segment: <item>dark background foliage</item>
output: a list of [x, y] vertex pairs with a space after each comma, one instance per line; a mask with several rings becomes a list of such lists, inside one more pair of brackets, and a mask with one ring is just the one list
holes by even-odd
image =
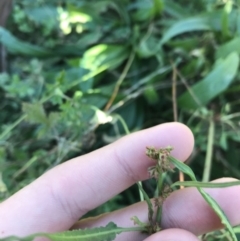
[[[177, 120], [189, 126], [195, 135], [196, 142], [193, 154], [188, 161], [199, 180], [209, 180], [226, 176], [240, 178], [239, 111], [240, 76], [239, 71], [240, 35], [240, 1], [206, 0], [193, 1], [183, 0], [113, 0], [91, 1], [65, 0], [61, 1], [1, 0], [0, 5], [0, 40], [1, 46], [0, 103], [0, 191], [2, 200], [34, 180], [47, 170], [73, 157], [87, 153], [114, 141], [127, 133], [136, 131], [162, 123]], [[122, 207], [139, 200], [137, 188], [133, 187], [91, 213], [96, 214]], [[154, 191], [150, 182], [143, 183], [149, 193]], [[211, 169], [204, 165], [206, 160], [213, 165]], [[179, 178], [174, 174], [168, 181]]]

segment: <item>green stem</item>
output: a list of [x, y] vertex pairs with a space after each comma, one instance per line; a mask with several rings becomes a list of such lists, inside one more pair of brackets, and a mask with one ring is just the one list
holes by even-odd
[[156, 217], [156, 221], [160, 226], [161, 224], [162, 210], [162, 206], [158, 206], [157, 211]]
[[[56, 240], [56, 237], [57, 233], [53, 234], [55, 233], [49, 234], [51, 233], [37, 233], [26, 237], [23, 237], [11, 236], [4, 238], [0, 238], [0, 241], [17, 241], [15, 240], [22, 241], [31, 241], [35, 240], [36, 237], [45, 237], [51, 240]], [[128, 228], [116, 227], [117, 228], [113, 228], [105, 233], [110, 234], [108, 235], [113, 234], [125, 232], [133, 232], [131, 231], [140, 232], [147, 232], [149, 228], [145, 227], [132, 227]], [[71, 238], [73, 237], [68, 238], [66, 234], [66, 237], [62, 236], [62, 239], [60, 240], [79, 240], [79, 238]], [[85, 239], [83, 236], [83, 240], [87, 240], [86, 236]], [[79, 236], [81, 240], [81, 235], [79, 235]], [[91, 236], [91, 234], [88, 235]], [[59, 234], [60, 236], [60, 233]]]
[[[4, 139], [11, 131], [23, 121], [28, 117], [26, 116], [28, 115], [24, 114], [16, 120], [13, 124], [6, 128], [6, 129], [0, 136], [0, 141]], [[52, 94], [48, 96], [47, 97], [42, 99], [41, 101], [40, 99], [40, 103], [42, 103], [42, 104], [51, 98], [54, 94]]]
[[[144, 197], [143, 194], [139, 188], [139, 191], [140, 201], [144, 201]], [[140, 181], [138, 183], [142, 188], [142, 182]]]
[[157, 196], [159, 196], [161, 194], [163, 182], [163, 174], [160, 170], [159, 173], [159, 175], [157, 183]]
[[214, 142], [215, 128], [215, 124], [213, 118], [211, 118], [208, 132], [208, 137], [207, 150], [205, 162], [204, 168], [203, 177], [202, 181], [204, 182], [208, 182], [210, 179], [211, 170], [212, 162], [213, 148]]
[[[127, 125], [123, 118], [120, 116], [122, 115], [116, 114], [115, 115], [121, 123], [123, 127], [125, 132], [127, 135], [130, 134], [130, 130], [129, 130]], [[144, 201], [144, 197], [143, 194], [139, 188], [139, 191], [140, 201]], [[142, 188], [142, 182], [140, 181], [138, 183]]]
[[[159, 174], [157, 182], [157, 197], [158, 199], [161, 194], [163, 182], [163, 176], [161, 171], [159, 171]], [[156, 218], [156, 222], [159, 224], [161, 224], [162, 209], [162, 205], [158, 205], [157, 210]]]
[[116, 84], [111, 97], [106, 106], [104, 110], [106, 111], [110, 110], [109, 109], [112, 105], [117, 96], [118, 93], [121, 85], [126, 77], [134, 60], [135, 56], [135, 52], [133, 50], [132, 53], [130, 55], [126, 65]]
[[0, 140], [3, 140], [12, 130], [24, 120], [27, 116], [28, 115], [24, 115], [22, 116], [11, 125], [8, 127], [6, 129], [0, 136]]
[[121, 123], [124, 130], [127, 135], [130, 134], [130, 130], [129, 130], [127, 125], [123, 118], [122, 119], [121, 115], [117, 114], [114, 114], [115, 118], [116, 116], [117, 118]]

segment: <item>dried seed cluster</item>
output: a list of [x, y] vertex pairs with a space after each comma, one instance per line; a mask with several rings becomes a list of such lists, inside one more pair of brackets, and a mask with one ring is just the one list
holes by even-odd
[[157, 163], [155, 166], [151, 167], [148, 169], [150, 176], [151, 177], [158, 178], [159, 174], [160, 173], [168, 171], [173, 171], [173, 167], [172, 167], [168, 158], [170, 156], [170, 152], [174, 149], [170, 146], [169, 146], [165, 148], [156, 149], [153, 147], [146, 147], [146, 155], [157, 162]]
[[[156, 165], [152, 166], [153, 167], [148, 168], [148, 170], [150, 177], [155, 178], [157, 182], [157, 189], [158, 197], [154, 198], [154, 205], [156, 208], [156, 217], [154, 221], [153, 218], [153, 210], [150, 203], [150, 209], [149, 207], [148, 217], [149, 223], [146, 227], [147, 227], [147, 231], [150, 235], [151, 234], [155, 233], [161, 230], [161, 224], [162, 206], [164, 202], [167, 198], [172, 192], [172, 189], [167, 185], [162, 186], [162, 176], [163, 172], [169, 171], [173, 171], [173, 167], [169, 159], [170, 153], [173, 149], [173, 148], [169, 146], [165, 148], [161, 148], [157, 149], [153, 147], [147, 147], [146, 150], [146, 155], [156, 162]], [[134, 222], [141, 226], [145, 225], [139, 221], [135, 216], [134, 218]], [[148, 201], [151, 203], [150, 200]]]
[[167, 198], [173, 191], [171, 187], [169, 185], [165, 185], [159, 197], [157, 197], [154, 199], [154, 203], [155, 207], [160, 207], [164, 204], [163, 203]]

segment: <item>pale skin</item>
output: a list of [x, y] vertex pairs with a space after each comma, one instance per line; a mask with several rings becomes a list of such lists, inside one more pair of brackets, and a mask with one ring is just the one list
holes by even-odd
[[[182, 161], [186, 160], [192, 152], [194, 141], [191, 131], [184, 125], [177, 123], [167, 123], [129, 135], [112, 144], [86, 155], [75, 158], [56, 167], [44, 174], [31, 184], [0, 204], [0, 238], [12, 235], [23, 236], [39, 232], [58, 232], [74, 228], [81, 228], [102, 226], [111, 221], [122, 227], [134, 227], [133, 222], [129, 219], [133, 216], [138, 216], [141, 221], [147, 221], [147, 206], [145, 202], [135, 204], [126, 208], [109, 213], [93, 218], [78, 221], [80, 217], [90, 210], [100, 205], [140, 180], [145, 180], [149, 178], [147, 170], [154, 163], [144, 154], [146, 146], [163, 147], [170, 145], [174, 147], [172, 155]], [[133, 241], [137, 240], [154, 241], [160, 240], [165, 241], [183, 240], [193, 241], [198, 240], [197, 236], [206, 232], [221, 228], [221, 222], [205, 202], [195, 188], [186, 188], [175, 192], [167, 199], [163, 206], [162, 226], [165, 230], [150, 236], [133, 232], [119, 235], [116, 240]], [[233, 225], [240, 225], [240, 186], [218, 189], [207, 189], [208, 193], [219, 203]]]

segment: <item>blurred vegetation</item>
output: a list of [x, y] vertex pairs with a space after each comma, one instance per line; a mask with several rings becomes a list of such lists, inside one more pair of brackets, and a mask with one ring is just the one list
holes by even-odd
[[[240, 178], [240, 139], [239, 130], [240, 84], [239, 65], [240, 43], [240, 0], [201, 0], [197, 1], [181, 0], [105, 0], [93, 1], [77, 0], [47, 1], [15, 0], [6, 24], [0, 26], [1, 59], [4, 63], [0, 75], [0, 195], [2, 200], [34, 180], [47, 170], [71, 158], [94, 150], [116, 140], [128, 132], [127, 127], [132, 132], [166, 122], [177, 120], [189, 126], [193, 132], [196, 140], [195, 149], [189, 162], [199, 180], [210, 180], [226, 176]], [[93, 212], [95, 214], [112, 210], [139, 200], [137, 189], [133, 187]], [[147, 181], [144, 185], [149, 192], [154, 191]], [[176, 174], [171, 178], [178, 179]]]

